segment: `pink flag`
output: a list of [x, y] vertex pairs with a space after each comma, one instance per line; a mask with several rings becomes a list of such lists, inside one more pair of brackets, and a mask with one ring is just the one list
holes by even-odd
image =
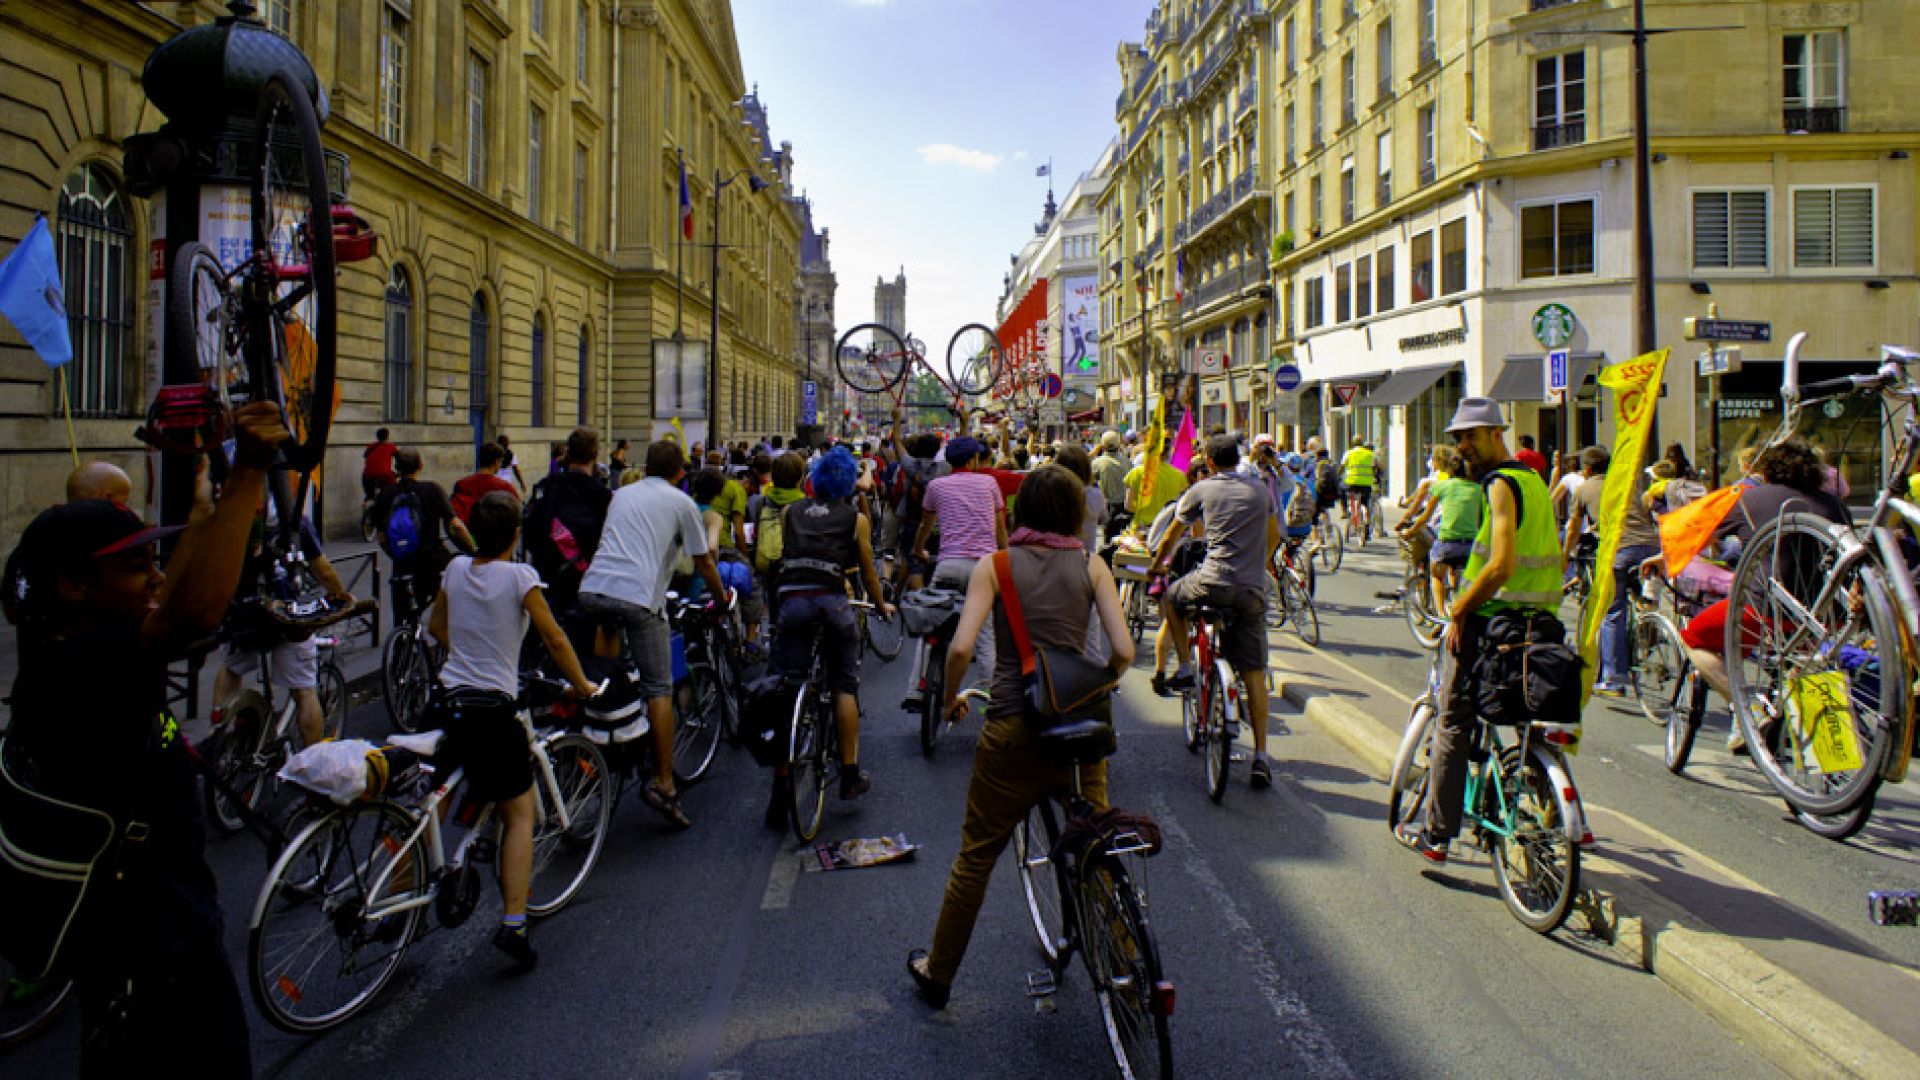
[[1174, 437], [1173, 446], [1167, 456], [1167, 464], [1184, 475], [1191, 464], [1195, 432], [1193, 418], [1190, 410], [1183, 410], [1182, 421]]

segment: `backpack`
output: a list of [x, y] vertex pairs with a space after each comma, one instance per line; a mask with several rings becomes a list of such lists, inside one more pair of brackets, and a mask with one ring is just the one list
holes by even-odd
[[784, 533], [784, 507], [777, 505], [769, 498], [762, 498], [755, 522], [755, 536], [753, 558], [755, 569], [765, 574], [782, 558]]
[[1295, 486], [1286, 508], [1285, 523], [1289, 529], [1304, 529], [1312, 526], [1317, 511], [1316, 489], [1313, 481], [1308, 476], [1295, 477]]
[[385, 525], [386, 551], [396, 563], [409, 560], [420, 552], [423, 542], [420, 520], [420, 499], [417, 491], [410, 486], [404, 489], [398, 489], [391, 501], [388, 517]]
[[1321, 459], [1315, 467], [1314, 486], [1321, 499], [1330, 504], [1339, 498], [1341, 490], [1340, 467], [1330, 459]]
[[922, 459], [911, 459], [896, 466], [893, 484], [894, 501], [899, 517], [904, 521], [919, 521], [923, 515], [923, 501], [930, 479], [931, 463], [922, 463]]

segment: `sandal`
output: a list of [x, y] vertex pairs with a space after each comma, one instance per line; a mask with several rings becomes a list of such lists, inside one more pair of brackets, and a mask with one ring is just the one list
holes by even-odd
[[945, 1010], [949, 1000], [952, 986], [935, 981], [927, 969], [928, 950], [916, 948], [909, 952], [908, 972], [916, 985], [918, 994], [925, 1003], [937, 1010]]
[[650, 779], [643, 788], [642, 796], [647, 805], [660, 814], [679, 829], [690, 828], [692, 823], [681, 808], [678, 793], [669, 793], [662, 788], [657, 779]]

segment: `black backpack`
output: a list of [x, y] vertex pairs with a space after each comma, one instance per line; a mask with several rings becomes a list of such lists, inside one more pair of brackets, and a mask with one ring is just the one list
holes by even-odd
[[1516, 727], [1532, 722], [1567, 725], [1580, 723], [1581, 676], [1585, 661], [1565, 641], [1565, 628], [1557, 617], [1541, 612], [1510, 611], [1491, 616], [1480, 640], [1480, 650], [1472, 671], [1477, 709], [1484, 722]]

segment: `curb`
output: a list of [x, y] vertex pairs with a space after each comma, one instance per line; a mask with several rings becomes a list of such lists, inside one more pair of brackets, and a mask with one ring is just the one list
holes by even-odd
[[[1920, 1055], [1872, 1026], [1789, 971], [1732, 937], [1702, 925], [1702, 921], [1625, 875], [1609, 871], [1604, 853], [1584, 852], [1588, 894], [1575, 902], [1618, 958], [1651, 973], [1789, 1074], [1873, 1078], [1920, 1075]], [[1279, 697], [1301, 709], [1304, 717], [1356, 756], [1376, 778], [1386, 781], [1398, 750], [1398, 736], [1378, 720], [1350, 703], [1279, 679]]]

